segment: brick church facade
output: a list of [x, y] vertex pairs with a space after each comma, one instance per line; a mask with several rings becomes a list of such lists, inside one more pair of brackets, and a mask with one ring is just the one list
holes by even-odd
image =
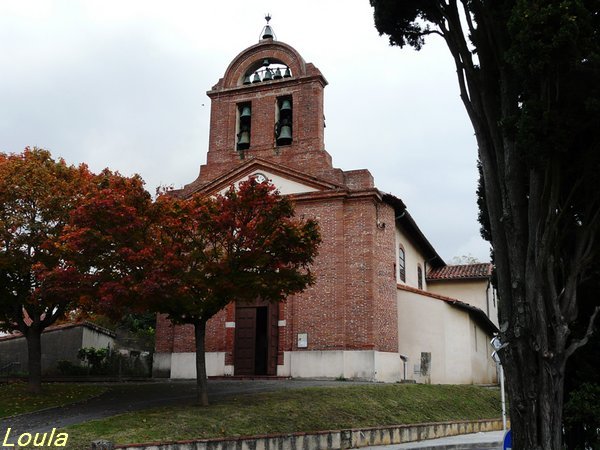
[[[496, 373], [485, 345], [496, 328], [489, 265], [461, 266], [452, 272], [418, 228], [400, 198], [379, 192], [368, 169], [343, 171], [333, 166], [331, 155], [325, 150], [323, 102], [327, 80], [313, 64], [307, 63], [293, 47], [274, 39], [268, 25], [261, 40], [235, 57], [217, 84], [207, 93], [212, 102], [207, 163], [201, 166], [198, 178], [177, 193], [185, 197], [200, 192], [209, 195], [224, 191], [247, 177], [267, 178], [295, 203], [296, 215], [318, 219], [323, 240], [313, 269], [317, 282], [305, 291], [277, 305], [231, 303], [208, 322], [206, 340], [208, 376], [259, 375], [306, 377], [340, 377], [386, 381], [414, 378], [424, 382], [492, 382]], [[195, 378], [194, 336], [192, 326], [173, 326], [163, 315], [158, 319], [154, 375], [179, 378]], [[470, 302], [460, 297], [464, 291]]]

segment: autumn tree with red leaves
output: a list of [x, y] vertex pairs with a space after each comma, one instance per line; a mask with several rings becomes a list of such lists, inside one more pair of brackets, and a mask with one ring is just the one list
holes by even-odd
[[[106, 170], [99, 175], [92, 174], [84, 164], [77, 167], [67, 165], [63, 160], [54, 161], [48, 151], [29, 147], [21, 154], [0, 154], [0, 330], [22, 333], [27, 340], [29, 383], [30, 391], [38, 393], [41, 389], [41, 333], [69, 312], [78, 309], [89, 311], [116, 311], [132, 298], [133, 272], [141, 273], [144, 228], [141, 223], [151, 204], [151, 197], [143, 189], [143, 183], [139, 177], [127, 178]], [[95, 233], [85, 227], [84, 218], [94, 222], [94, 228], [103, 231]]]
[[282, 301], [288, 296], [303, 290], [315, 280], [309, 268], [316, 255], [320, 237], [316, 221], [294, 219], [294, 209], [290, 200], [276, 192], [274, 187], [266, 182], [259, 183], [251, 179], [240, 184], [239, 188], [231, 188], [223, 195], [209, 196], [197, 194], [185, 200], [171, 195], [162, 195], [157, 199], [156, 206], [160, 222], [156, 225], [153, 265], [142, 285], [140, 295], [156, 310], [167, 314], [175, 324], [193, 324], [195, 332], [198, 404], [208, 405], [204, 341], [207, 321], [231, 302], [253, 301], [259, 298], [272, 302]]
[[154, 204], [150, 195], [144, 188], [144, 181], [138, 176], [126, 177], [106, 169], [95, 177], [88, 189], [88, 194], [82, 198], [71, 212], [69, 221], [60, 240], [66, 266], [80, 277], [80, 283], [90, 295], [88, 302], [82, 302], [84, 313], [89, 311], [102, 314], [114, 319], [119, 319], [126, 313], [144, 311], [148, 310], [139, 294], [139, 286], [145, 278], [153, 257], [151, 232], [156, 219]]

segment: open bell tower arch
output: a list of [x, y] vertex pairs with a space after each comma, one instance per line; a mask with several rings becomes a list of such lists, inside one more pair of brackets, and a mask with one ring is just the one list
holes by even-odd
[[291, 46], [275, 39], [271, 29], [267, 24], [268, 32], [264, 32], [259, 42], [240, 52], [230, 63], [223, 76], [207, 93], [211, 100], [211, 111], [209, 145], [206, 164], [201, 166], [199, 177], [184, 189], [189, 193], [199, 190], [212, 180], [238, 166], [250, 158], [260, 158], [337, 183], [343, 182], [343, 176], [340, 170], [332, 167], [331, 156], [325, 151], [324, 136], [324, 89], [328, 82], [312, 63], [306, 63], [300, 53]]

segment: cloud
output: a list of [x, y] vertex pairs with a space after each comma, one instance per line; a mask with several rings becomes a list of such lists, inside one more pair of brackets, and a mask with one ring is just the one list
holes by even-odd
[[485, 244], [479, 239], [475, 198], [476, 175], [476, 147], [472, 129], [460, 101], [452, 62], [442, 40], [431, 39], [422, 51], [389, 47], [387, 38], [379, 36], [373, 25], [372, 10], [365, 0], [284, 2], [274, 5], [262, 0], [251, 2], [143, 1], [89, 0], [85, 2], [11, 0], [0, 3], [0, 100], [0, 151], [19, 151], [28, 144], [44, 147], [72, 163], [86, 162], [96, 171], [108, 166], [125, 174], [140, 173], [151, 192], [160, 184], [181, 186], [194, 180], [207, 153], [210, 101], [204, 93], [221, 78], [230, 61], [243, 49], [258, 42], [265, 12], [272, 12], [272, 24], [278, 39], [294, 46], [308, 61], [316, 64], [330, 83], [325, 91], [326, 147], [336, 166], [345, 169], [369, 168], [378, 187], [403, 199], [422, 230], [445, 259], [467, 252], [479, 255]]

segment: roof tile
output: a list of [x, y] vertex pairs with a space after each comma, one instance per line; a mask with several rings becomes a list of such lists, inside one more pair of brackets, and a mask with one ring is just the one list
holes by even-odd
[[431, 269], [427, 275], [427, 281], [444, 280], [467, 279], [480, 279], [489, 278], [492, 273], [492, 269], [493, 265], [490, 263], [476, 263], [478, 264], [455, 265], [448, 265], [441, 267]]

